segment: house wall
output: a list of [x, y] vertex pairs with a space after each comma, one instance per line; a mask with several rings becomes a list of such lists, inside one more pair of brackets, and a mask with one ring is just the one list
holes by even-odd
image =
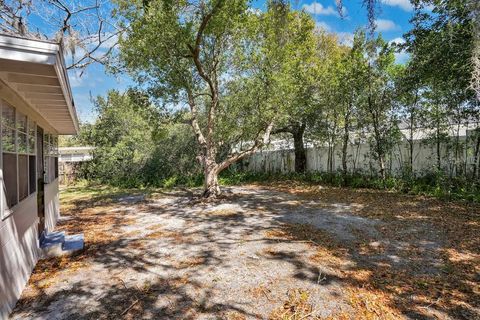
[[[3, 214], [0, 213], [0, 320], [6, 319], [18, 300], [26, 284], [35, 265], [40, 257], [38, 228], [37, 191], [33, 193], [10, 209], [4, 208]], [[18, 110], [32, 119], [48, 133], [56, 133], [48, 123], [7, 85], [0, 80], [0, 97]], [[45, 186], [44, 192], [45, 198], [45, 223], [47, 231], [52, 231], [59, 217], [59, 211], [58, 178]], [[4, 190], [3, 174], [1, 166], [0, 169], [0, 190]], [[0, 193], [4, 198], [4, 191]], [[6, 204], [5, 198], [1, 200]]]
[[[32, 271], [40, 256], [39, 247], [38, 234], [37, 193], [35, 192], [15, 206], [10, 214], [5, 218], [0, 221], [0, 319], [6, 319], [18, 300], [29, 278]], [[59, 189], [58, 178], [55, 181], [45, 185], [45, 207], [46, 227], [47, 231], [52, 231], [58, 221], [59, 215]]]
[[12, 309], [20, 296], [39, 257], [38, 242], [38, 233], [37, 198], [37, 194], [34, 193], [13, 208], [12, 213], [0, 222], [0, 319], [6, 319], [9, 313]]
[[52, 232], [60, 216], [59, 203], [59, 179], [57, 178], [56, 180], [44, 186], [46, 187], [44, 192], [45, 196], [45, 222], [46, 232]]

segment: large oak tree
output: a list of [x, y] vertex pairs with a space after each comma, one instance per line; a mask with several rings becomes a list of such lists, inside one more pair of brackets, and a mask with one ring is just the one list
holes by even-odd
[[292, 13], [288, 3], [280, 0], [270, 1], [267, 12], [258, 12], [249, 8], [246, 0], [174, 1], [168, 0], [132, 1], [118, 0], [119, 11], [128, 26], [126, 36], [120, 40], [120, 65], [125, 69], [142, 85], [149, 88], [151, 93], [173, 109], [186, 108], [189, 112], [189, 122], [194, 131], [199, 148], [198, 158], [203, 168], [205, 179], [203, 196], [208, 197], [220, 194], [218, 179], [219, 173], [237, 161], [253, 153], [268, 142], [274, 125], [283, 119], [290, 106], [294, 80], [291, 73], [304, 58], [302, 49], [308, 38], [304, 35], [313, 30], [314, 23], [308, 15], [298, 12]]

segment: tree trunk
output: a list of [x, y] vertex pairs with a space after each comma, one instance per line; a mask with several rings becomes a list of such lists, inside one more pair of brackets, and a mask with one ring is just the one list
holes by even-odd
[[477, 178], [478, 170], [478, 165], [480, 146], [480, 133], [478, 132], [477, 131], [477, 136], [476, 143], [474, 151], [474, 160], [473, 169], [472, 178], [475, 179]]
[[204, 158], [204, 189], [202, 197], [207, 198], [211, 197], [215, 197], [221, 194], [221, 192], [218, 181], [219, 167], [212, 156]]
[[441, 145], [439, 129], [437, 126], [436, 141], [436, 146], [437, 164], [437, 169], [439, 173], [441, 170]]
[[459, 159], [460, 147], [460, 121], [457, 122], [457, 127], [455, 141], [455, 146], [454, 173], [455, 176], [458, 176]]
[[[232, 153], [223, 161], [219, 163], [216, 162], [216, 148], [211, 144], [203, 144], [206, 145], [204, 153], [207, 154], [198, 156], [202, 159], [204, 168], [204, 191], [202, 197], [207, 198], [214, 198], [222, 193], [219, 185], [218, 176], [222, 171], [226, 169], [231, 165], [253, 154], [261, 147], [269, 142], [273, 124], [272, 120], [265, 129], [263, 135], [259, 132], [253, 146], [246, 150]], [[200, 131], [200, 142], [203, 137]]]
[[332, 174], [333, 170], [333, 150], [331, 141], [329, 141], [328, 146], [328, 157], [327, 161], [328, 173]]
[[219, 196], [221, 194], [221, 190], [218, 181], [218, 168], [215, 166], [214, 168], [205, 170], [204, 181], [204, 191], [202, 197], [207, 198]]
[[345, 186], [348, 184], [347, 178], [348, 172], [347, 157], [347, 153], [349, 138], [350, 113], [348, 110], [344, 118], [344, 133], [343, 137], [342, 154], [342, 158], [343, 178], [343, 182]]
[[292, 132], [293, 137], [294, 141], [295, 163], [295, 172], [300, 173], [304, 173], [306, 170], [306, 150], [304, 144], [304, 135], [306, 124], [302, 123], [300, 126], [296, 126]]
[[409, 169], [411, 177], [413, 177], [414, 170], [413, 165], [414, 167], [414, 114], [413, 109], [410, 113], [410, 135], [408, 140], [409, 146], [409, 156], [410, 167]]
[[386, 179], [385, 162], [384, 155], [379, 155], [379, 159], [380, 173], [382, 180], [385, 181]]

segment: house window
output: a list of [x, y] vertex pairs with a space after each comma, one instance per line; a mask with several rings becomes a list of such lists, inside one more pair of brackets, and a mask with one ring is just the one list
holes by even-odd
[[37, 175], [36, 160], [36, 123], [30, 120], [28, 122], [28, 162], [29, 162], [28, 166], [29, 170], [28, 176], [29, 182], [28, 181], [29, 189], [29, 194], [35, 193], [36, 189], [36, 179]]
[[0, 147], [2, 155], [1, 162], [3, 177], [2, 200], [3, 198], [1, 213], [4, 214], [5, 208], [11, 208], [36, 191], [36, 183], [35, 179], [36, 167], [35, 163], [36, 124], [26, 116], [4, 101], [0, 99], [1, 117], [1, 142]]
[[44, 160], [45, 174], [44, 179], [45, 177], [45, 183], [50, 183], [54, 181], [58, 176], [58, 136], [50, 134], [44, 134]]

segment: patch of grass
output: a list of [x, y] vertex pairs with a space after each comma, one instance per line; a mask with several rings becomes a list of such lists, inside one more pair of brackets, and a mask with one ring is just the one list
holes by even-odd
[[312, 319], [321, 319], [314, 315], [315, 311], [312, 305], [309, 301], [310, 297], [310, 293], [308, 291], [301, 289], [296, 289], [292, 290], [289, 290], [287, 299], [282, 306], [272, 311], [268, 318], [271, 320], [289, 320]]
[[356, 319], [372, 319], [393, 320], [403, 318], [403, 316], [389, 307], [389, 297], [379, 291], [366, 290], [365, 288], [352, 287], [347, 290], [348, 301], [353, 310], [355, 320]]

